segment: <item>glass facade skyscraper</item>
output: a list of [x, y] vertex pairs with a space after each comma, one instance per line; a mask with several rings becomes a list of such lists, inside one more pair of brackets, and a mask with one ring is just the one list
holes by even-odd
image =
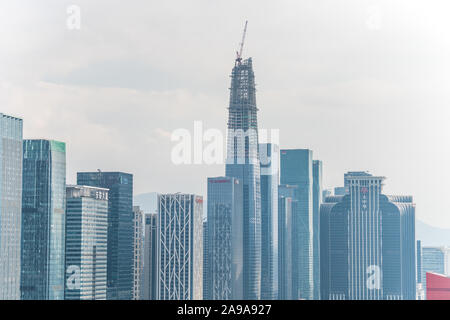
[[295, 253], [297, 252], [296, 241], [298, 235], [295, 231], [293, 221], [294, 214], [297, 209], [298, 203], [295, 199], [295, 193], [298, 186], [279, 185], [278, 192], [279, 196], [278, 203], [278, 229], [279, 227], [278, 236], [278, 299], [283, 300], [295, 300], [297, 295], [293, 296], [297, 289], [297, 282], [295, 281], [296, 269], [297, 266], [294, 261]]
[[0, 222], [0, 300], [16, 300], [20, 299], [20, 281], [21, 229], [22, 195], [22, 158], [23, 148], [22, 144], [23, 124], [21, 119], [13, 117], [0, 113]]
[[318, 300], [320, 299], [320, 206], [322, 202], [322, 161], [318, 160], [314, 160], [313, 163], [313, 282], [314, 286], [313, 293], [313, 299]]
[[244, 249], [244, 298], [252, 300], [260, 298], [261, 280], [261, 214], [260, 163], [258, 149], [258, 130], [255, 79], [251, 57], [243, 61], [237, 60], [231, 76], [230, 100], [229, 109], [227, 147], [226, 176], [237, 178], [243, 185]]
[[141, 276], [141, 289], [140, 291], [141, 295], [140, 300], [157, 300], [157, 279], [159, 268], [158, 270], [157, 257], [157, 213], [150, 213], [148, 214], [144, 214], [144, 230], [143, 261], [143, 272]]
[[321, 208], [320, 252], [321, 256], [321, 298], [336, 300], [414, 300], [416, 296], [415, 253], [415, 207], [410, 196], [387, 196], [382, 194], [383, 177], [377, 177], [367, 174], [346, 175], [347, 194], [343, 196], [327, 197]]
[[83, 172], [77, 174], [77, 184], [109, 189], [108, 214], [108, 244], [107, 289], [107, 300], [131, 300], [133, 297], [134, 273], [133, 265], [134, 261], [134, 216], [132, 203], [133, 187], [133, 175], [127, 173], [117, 172]]
[[279, 146], [271, 143], [259, 144], [261, 180], [261, 273], [261, 299], [266, 300], [270, 300], [277, 299], [278, 295], [278, 196], [279, 174]]
[[134, 218], [133, 222], [134, 228], [134, 254], [133, 252], [134, 259], [133, 270], [134, 274], [133, 295], [133, 300], [140, 300], [141, 292], [141, 278], [143, 270], [143, 261], [142, 257], [143, 253], [143, 238], [144, 234], [143, 221], [144, 214], [138, 205], [133, 207]]
[[211, 300], [212, 298], [210, 293], [211, 289], [210, 288], [211, 284], [210, 280], [209, 263], [210, 255], [209, 250], [208, 227], [208, 223], [206, 218], [204, 221], [203, 219], [203, 300]]
[[293, 215], [293, 226], [297, 235], [295, 241], [296, 250], [294, 252], [294, 262], [295, 267], [294, 276], [294, 280], [297, 286], [293, 293], [293, 299], [313, 299], [313, 279], [313, 168], [312, 151], [307, 149], [293, 149], [289, 150], [283, 149], [281, 152], [281, 184], [293, 185], [298, 187], [295, 191], [294, 199], [297, 200], [297, 208]]
[[64, 300], [65, 258], [65, 219], [66, 197], [66, 154], [65, 143], [48, 140], [23, 140], [23, 182], [21, 247], [21, 297], [25, 300]]
[[422, 270], [421, 279], [426, 279], [426, 272], [432, 272], [444, 275], [448, 275], [447, 271], [448, 267], [448, 262], [450, 251], [450, 249], [445, 247], [439, 247], [424, 246], [422, 249], [422, 257], [421, 262]]
[[108, 189], [84, 186], [67, 186], [67, 193], [66, 220], [66, 234], [65, 267], [66, 272], [65, 291], [65, 300], [106, 300], [107, 288], [107, 257], [108, 227]]
[[236, 300], [243, 299], [243, 223], [244, 221], [242, 212], [243, 208], [243, 187], [238, 179], [227, 177], [217, 177], [215, 178], [208, 178], [208, 203], [207, 234], [208, 238], [207, 243], [208, 247], [206, 251], [208, 259], [207, 270], [204, 271], [208, 274], [205, 284], [209, 292], [208, 299], [219, 300]]
[[157, 264], [158, 262], [158, 300], [201, 300], [203, 296], [203, 225], [202, 221], [203, 217], [203, 198], [197, 195], [176, 193], [177, 194], [164, 194], [158, 195], [157, 237], [158, 251]]

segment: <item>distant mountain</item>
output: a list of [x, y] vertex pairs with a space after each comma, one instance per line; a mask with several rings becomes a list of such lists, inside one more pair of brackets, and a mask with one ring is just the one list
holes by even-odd
[[[422, 240], [422, 245], [429, 246], [450, 246], [450, 229], [437, 228], [429, 225], [419, 220], [416, 220], [416, 240]], [[142, 210], [146, 213], [155, 213], [157, 210], [157, 193], [144, 193], [146, 194], [141, 194], [134, 197], [134, 205], [140, 206]], [[206, 215], [206, 208], [204, 208], [204, 215]]]
[[434, 227], [427, 224], [419, 220], [416, 220], [416, 240], [422, 240], [422, 245], [427, 246], [450, 246], [450, 229], [446, 229]]

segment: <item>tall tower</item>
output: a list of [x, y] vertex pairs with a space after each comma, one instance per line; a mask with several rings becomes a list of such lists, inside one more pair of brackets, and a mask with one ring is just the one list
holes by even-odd
[[49, 140], [23, 140], [23, 179], [21, 249], [21, 300], [64, 300], [65, 230], [66, 186], [66, 143]]
[[158, 273], [157, 254], [157, 213], [149, 213], [144, 215], [144, 239], [142, 259], [143, 259], [143, 270], [141, 280], [140, 300], [156, 300], [157, 296], [157, 277]]
[[143, 221], [144, 213], [139, 206], [133, 206], [134, 220], [133, 219], [134, 227], [134, 234], [133, 238], [134, 242], [134, 258], [133, 271], [134, 275], [133, 294], [133, 300], [140, 300], [141, 294], [141, 287], [143, 268], [143, 236], [144, 238]]
[[208, 207], [207, 230], [208, 239], [206, 243], [208, 247], [207, 254], [209, 262], [206, 269], [207, 277], [204, 282], [208, 281], [207, 288], [209, 295], [207, 298], [215, 300], [238, 300], [243, 298], [243, 224], [242, 185], [236, 178], [220, 177], [208, 178]]
[[157, 255], [158, 271], [157, 280], [158, 300], [201, 300], [203, 296], [203, 227], [202, 219], [203, 215], [203, 198], [199, 195], [175, 193], [177, 194], [162, 194], [158, 196], [157, 235]]
[[0, 300], [16, 300], [20, 299], [20, 284], [21, 242], [22, 188], [22, 136], [23, 126], [22, 119], [16, 118], [0, 113], [0, 164], [1, 168], [0, 173]]
[[106, 300], [107, 291], [106, 287], [107, 283], [107, 246], [108, 236], [107, 232], [108, 224], [108, 189], [83, 186], [75, 186], [73, 185], [66, 188], [66, 237], [65, 241], [66, 245], [65, 256], [66, 271], [65, 292], [65, 300]]
[[320, 300], [320, 206], [322, 202], [322, 161], [318, 160], [313, 160], [313, 286], [314, 284], [313, 293], [313, 300]]
[[293, 290], [293, 299], [308, 300], [313, 298], [313, 291], [314, 287], [313, 276], [313, 195], [313, 168], [312, 151], [308, 149], [282, 149], [280, 154], [281, 183], [298, 187], [294, 192], [294, 200], [297, 200], [297, 206], [293, 213], [292, 222], [295, 236], [293, 242], [294, 249], [293, 274], [293, 281], [295, 286]]
[[241, 46], [241, 50], [238, 54], [232, 71], [231, 80], [228, 127], [226, 176], [237, 178], [243, 185], [244, 246], [244, 299], [260, 299], [261, 268], [261, 206], [260, 183], [260, 166], [258, 150], [258, 136], [255, 79], [251, 57], [245, 60], [241, 59], [244, 37]]
[[133, 267], [134, 259], [134, 217], [132, 204], [133, 184], [133, 175], [121, 172], [81, 172], [77, 173], [77, 184], [81, 185], [105, 188], [109, 189], [108, 206], [108, 240], [107, 263], [107, 300], [132, 300], [133, 295], [134, 275]]
[[346, 175], [347, 194], [339, 196], [327, 197], [320, 210], [320, 246], [321, 298], [333, 300], [415, 300], [415, 279], [415, 206], [411, 196], [387, 196], [382, 193], [384, 177], [378, 177], [365, 173], [350, 173]]
[[272, 300], [277, 299], [278, 295], [278, 196], [279, 174], [279, 145], [271, 143], [263, 143], [259, 145], [261, 178], [261, 241], [261, 300]]

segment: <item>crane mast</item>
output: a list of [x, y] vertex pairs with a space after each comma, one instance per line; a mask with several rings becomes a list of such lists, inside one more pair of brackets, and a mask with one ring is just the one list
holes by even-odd
[[240, 64], [242, 60], [242, 55], [245, 41], [247, 30], [248, 21], [245, 22], [244, 32], [243, 30], [242, 42], [241, 40], [239, 51], [236, 52], [237, 56], [236, 59], [236, 63]]

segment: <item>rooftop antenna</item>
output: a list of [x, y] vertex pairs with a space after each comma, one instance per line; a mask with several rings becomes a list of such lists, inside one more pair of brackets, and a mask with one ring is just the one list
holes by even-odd
[[236, 58], [236, 62], [237, 64], [241, 64], [242, 58], [243, 49], [245, 41], [247, 29], [248, 21], [246, 21], [245, 23], [244, 32], [243, 30], [242, 42], [241, 40], [239, 51], [236, 52], [237, 56]]

